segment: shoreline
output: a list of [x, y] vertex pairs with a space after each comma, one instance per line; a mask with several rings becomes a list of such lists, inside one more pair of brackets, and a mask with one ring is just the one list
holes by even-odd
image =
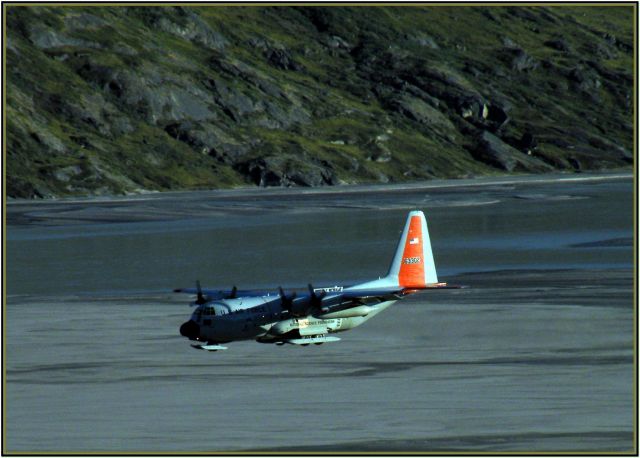
[[491, 186], [499, 186], [521, 184], [597, 181], [601, 181], [634, 178], [634, 169], [627, 171], [614, 171], [590, 172], [577, 174], [573, 173], [525, 174], [520, 175], [486, 176], [471, 178], [438, 179], [432, 180], [399, 183], [375, 184], [353, 184], [307, 188], [303, 187], [242, 187], [227, 189], [178, 190], [174, 191], [150, 191], [129, 195], [92, 196], [80, 197], [65, 197], [46, 199], [21, 199], [7, 198], [5, 202], [7, 206], [23, 205], [66, 204], [73, 204], [133, 202], [178, 198], [187, 195], [197, 193], [223, 198], [234, 197], [273, 196], [297, 194], [302, 195], [358, 194], [368, 192], [390, 192], [417, 191], [425, 189], [440, 189], [462, 187]]
[[469, 179], [437, 180], [395, 184], [353, 185], [341, 187], [299, 188], [251, 188], [197, 191], [175, 191], [123, 197], [95, 197], [32, 201], [11, 201], [5, 208], [6, 225], [9, 230], [34, 227], [67, 227], [71, 225], [94, 225], [124, 223], [170, 222], [174, 224], [189, 221], [237, 217], [265, 217], [273, 219], [286, 214], [321, 213], [329, 211], [352, 211], [365, 210], [388, 211], [418, 208], [469, 207], [497, 205], [506, 200], [514, 199], [540, 201], [585, 199], [583, 195], [590, 183], [621, 183], [635, 180], [633, 173], [608, 172], [607, 173], [570, 175], [562, 174], [506, 176]]

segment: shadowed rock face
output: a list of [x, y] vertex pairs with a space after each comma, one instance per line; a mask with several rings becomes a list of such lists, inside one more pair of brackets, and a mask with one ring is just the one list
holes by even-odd
[[531, 156], [531, 150], [526, 154], [507, 144], [491, 133], [484, 131], [478, 139], [478, 144], [477, 148], [474, 152], [474, 156], [480, 160], [510, 172], [516, 171], [535, 172], [553, 171], [553, 167], [541, 160]]
[[7, 190], [10, 197], [44, 197], [130, 193], [148, 190], [211, 188], [254, 184], [260, 186], [319, 186], [363, 182], [384, 182], [516, 172], [577, 171], [628, 166], [633, 163], [633, 9], [629, 7], [433, 7], [419, 8], [277, 7], [7, 7]]

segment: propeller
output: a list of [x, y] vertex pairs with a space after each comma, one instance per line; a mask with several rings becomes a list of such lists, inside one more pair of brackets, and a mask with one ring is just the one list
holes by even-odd
[[234, 285], [229, 295], [225, 296], [225, 299], [235, 299], [237, 296], [237, 292], [238, 290], [236, 286]]
[[195, 304], [200, 305], [205, 304], [207, 301], [203, 293], [202, 292], [201, 285], [199, 280], [196, 280], [197, 296], [195, 303]]
[[287, 311], [292, 315], [297, 317], [310, 315], [309, 314], [312, 310], [317, 309], [322, 310], [322, 299], [327, 295], [326, 291], [322, 291], [317, 294], [314, 290], [312, 285], [308, 283], [309, 295], [308, 300], [305, 300], [306, 307], [302, 310], [298, 310], [294, 314], [293, 307], [293, 303], [296, 297], [296, 292], [294, 291], [291, 295], [287, 296], [282, 287], [278, 287], [282, 308]]
[[279, 291], [280, 295], [281, 303], [282, 308], [292, 314], [292, 310], [293, 302], [296, 297], [296, 292], [293, 292], [291, 296], [287, 296], [282, 288], [283, 287], [279, 287]]
[[306, 308], [298, 315], [302, 316], [306, 316], [310, 314], [314, 310], [318, 310], [322, 311], [326, 310], [322, 307], [322, 299], [328, 294], [324, 290], [317, 294], [313, 288], [312, 284], [308, 284], [309, 296]]
[[327, 292], [323, 290], [317, 295], [312, 285], [309, 282], [308, 287], [310, 294], [310, 307], [312, 308], [316, 308], [320, 309], [322, 305], [322, 299], [326, 296]]

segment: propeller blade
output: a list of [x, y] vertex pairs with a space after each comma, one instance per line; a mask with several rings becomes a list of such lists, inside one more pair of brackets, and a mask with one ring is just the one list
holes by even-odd
[[308, 287], [310, 294], [310, 306], [313, 307], [317, 308], [321, 308], [322, 303], [322, 299], [326, 296], [327, 292], [323, 290], [318, 294], [316, 293], [312, 285], [309, 282]]
[[318, 310], [318, 309], [322, 311], [322, 299], [327, 295], [326, 291], [322, 290], [318, 295], [315, 291], [311, 283], [309, 283], [308, 286], [309, 294], [309, 298], [304, 311], [300, 312], [300, 316], [306, 316], [310, 314], [314, 309]]
[[293, 300], [296, 298], [296, 293], [294, 292], [289, 296], [287, 296], [282, 288], [283, 287], [278, 287], [281, 301], [282, 308], [286, 310], [291, 313], [292, 311]]
[[238, 290], [236, 286], [234, 285], [230, 293], [226, 298], [227, 299], [235, 299], [237, 296], [237, 292]]
[[206, 299], [203, 294], [202, 292], [201, 285], [199, 280], [196, 280], [197, 296], [195, 303], [199, 305], [206, 303]]

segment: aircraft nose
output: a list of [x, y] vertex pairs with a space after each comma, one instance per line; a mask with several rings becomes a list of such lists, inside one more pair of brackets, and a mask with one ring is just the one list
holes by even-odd
[[192, 340], [194, 340], [199, 336], [200, 332], [200, 328], [198, 324], [191, 320], [189, 320], [181, 325], [180, 330], [180, 335], [187, 337]]

